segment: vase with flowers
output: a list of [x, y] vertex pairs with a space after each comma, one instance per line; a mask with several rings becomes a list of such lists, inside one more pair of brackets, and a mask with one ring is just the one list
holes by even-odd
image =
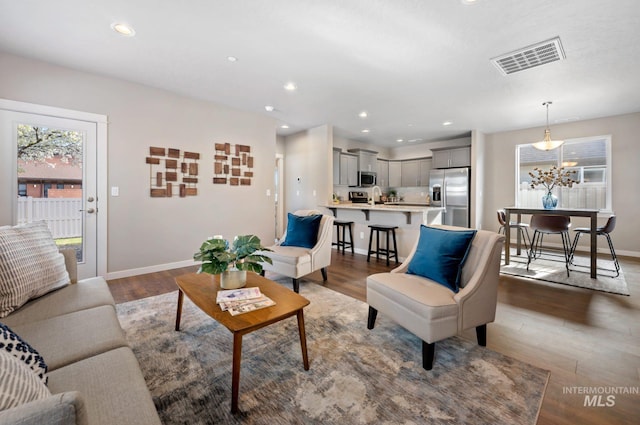
[[565, 186], [571, 188], [573, 185], [579, 183], [571, 178], [576, 172], [575, 170], [565, 170], [564, 167], [557, 168], [555, 165], [550, 170], [544, 171], [536, 167], [533, 171], [528, 173], [532, 179], [530, 187], [533, 189], [540, 185], [544, 187], [547, 193], [542, 197], [543, 209], [556, 209], [558, 202], [558, 198], [551, 191], [557, 186]]
[[272, 260], [262, 253], [271, 250], [262, 246], [259, 238], [254, 235], [242, 235], [235, 237], [231, 246], [228, 241], [219, 236], [209, 239], [202, 243], [198, 252], [194, 254], [193, 259], [201, 262], [198, 273], [220, 274], [220, 286], [224, 289], [237, 289], [246, 285], [246, 271], [261, 273], [263, 269], [261, 262], [272, 264]]

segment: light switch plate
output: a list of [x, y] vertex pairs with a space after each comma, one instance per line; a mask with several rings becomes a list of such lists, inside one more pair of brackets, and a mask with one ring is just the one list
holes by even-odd
[[113, 187], [111, 187], [111, 196], [115, 197], [119, 196], [119, 187], [115, 186]]

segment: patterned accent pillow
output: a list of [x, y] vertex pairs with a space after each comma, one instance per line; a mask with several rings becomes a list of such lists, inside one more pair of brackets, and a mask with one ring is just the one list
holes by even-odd
[[7, 352], [21, 361], [34, 372], [36, 376], [42, 380], [45, 385], [48, 380], [47, 373], [48, 368], [42, 356], [31, 346], [7, 326], [4, 324], [0, 323], [0, 351]]
[[13, 356], [0, 349], [0, 411], [12, 408], [22, 404], [52, 396], [50, 392], [44, 383], [28, 368], [21, 362]]
[[45, 221], [10, 227], [8, 226], [0, 228], [0, 318], [5, 317], [31, 299], [41, 296], [55, 289], [68, 285], [70, 280], [65, 265], [64, 257], [59, 251]]

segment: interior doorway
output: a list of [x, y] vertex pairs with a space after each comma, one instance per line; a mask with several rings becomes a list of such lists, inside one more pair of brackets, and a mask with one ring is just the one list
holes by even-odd
[[275, 208], [275, 241], [277, 242], [284, 232], [284, 196], [283, 198], [284, 190], [283, 186], [284, 178], [284, 156], [281, 154], [276, 154], [275, 163], [274, 178], [275, 192], [274, 196]]

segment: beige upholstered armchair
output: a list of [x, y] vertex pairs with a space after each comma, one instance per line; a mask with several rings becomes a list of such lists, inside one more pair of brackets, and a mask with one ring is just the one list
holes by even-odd
[[[464, 262], [459, 282], [461, 287], [457, 293], [451, 289], [422, 276], [407, 273], [410, 264], [416, 252], [418, 241], [411, 253], [400, 266], [388, 273], [373, 274], [367, 278], [367, 302], [369, 306], [368, 329], [374, 329], [377, 313], [380, 312], [422, 339], [423, 369], [432, 370], [435, 348], [435, 342], [455, 335], [464, 330], [475, 327], [479, 345], [486, 346], [486, 324], [494, 321], [497, 301], [497, 292], [501, 254], [504, 240], [504, 236], [488, 231], [478, 230], [473, 239]], [[450, 230], [470, 230], [449, 226], [437, 226], [436, 228]]]
[[313, 210], [299, 210], [292, 213], [296, 216], [302, 217], [316, 215], [322, 215], [317, 234], [317, 241], [313, 247], [289, 246], [284, 246], [283, 242], [287, 240], [287, 230], [277, 244], [269, 247], [273, 251], [264, 253], [272, 259], [272, 264], [263, 263], [263, 270], [270, 271], [289, 277], [293, 278], [293, 288], [295, 292], [299, 292], [299, 279], [304, 276], [320, 269], [324, 280], [328, 279], [326, 269], [331, 263], [332, 234], [334, 216], [324, 215], [319, 211]]

